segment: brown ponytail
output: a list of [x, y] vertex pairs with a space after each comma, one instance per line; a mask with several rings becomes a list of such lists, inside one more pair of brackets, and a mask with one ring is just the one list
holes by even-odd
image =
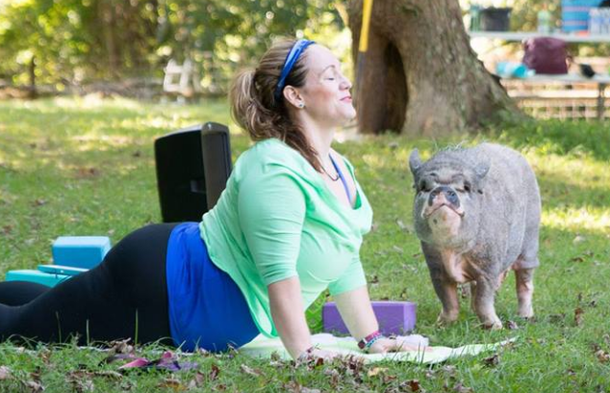
[[[316, 151], [311, 145], [301, 127], [293, 122], [288, 113], [283, 97], [279, 101], [273, 96], [287, 55], [295, 41], [283, 41], [274, 45], [263, 55], [256, 70], [244, 71], [237, 75], [232, 84], [229, 95], [232, 116], [239, 126], [248, 131], [252, 140], [257, 141], [272, 138], [280, 139], [292, 148], [298, 151], [317, 171], [321, 172], [322, 168]], [[286, 85], [297, 87], [302, 87], [305, 81], [306, 71], [304, 64], [305, 51], [297, 61], [286, 79]]]

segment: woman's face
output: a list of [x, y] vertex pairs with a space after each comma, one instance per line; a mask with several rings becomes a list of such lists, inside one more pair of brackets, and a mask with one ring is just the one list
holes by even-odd
[[306, 50], [305, 64], [307, 71], [305, 85], [299, 89], [305, 107], [303, 108], [315, 121], [324, 126], [333, 127], [342, 125], [356, 116], [356, 112], [352, 104], [352, 99], [350, 91], [352, 84], [341, 72], [341, 65], [336, 57], [324, 46], [313, 44]]

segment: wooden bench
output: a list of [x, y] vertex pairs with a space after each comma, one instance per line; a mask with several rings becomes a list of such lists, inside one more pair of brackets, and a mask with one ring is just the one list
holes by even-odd
[[[544, 100], [549, 104], [564, 102], [573, 102], [573, 107], [585, 107], [585, 117], [605, 118], [605, 91], [610, 81], [608, 74], [608, 59], [580, 59], [576, 58], [577, 62], [590, 64], [599, 74], [592, 78], [587, 78], [577, 73], [576, 67], [572, 67], [574, 72], [564, 75], [537, 75], [523, 79], [502, 78], [502, 83], [507, 89], [509, 95], [521, 103], [536, 100], [540, 102]], [[527, 39], [545, 36], [557, 38], [569, 43], [588, 44], [610, 43], [610, 34], [591, 35], [587, 34], [570, 34], [560, 33], [544, 34], [536, 32], [508, 32], [470, 31], [471, 45], [476, 52], [488, 58], [498, 43], [520, 43]], [[588, 109], [592, 102], [594, 106], [594, 116], [589, 116]], [[504, 60], [507, 57], [499, 57]], [[594, 63], [599, 60], [599, 64]]]
[[592, 100], [595, 104], [595, 117], [600, 120], [604, 120], [606, 109], [605, 107], [606, 103], [605, 97], [606, 89], [610, 83], [610, 76], [606, 75], [596, 75], [592, 78], [587, 78], [578, 74], [571, 73], [563, 75], [549, 75], [539, 74], [524, 79], [510, 78], [503, 78], [502, 82], [511, 97], [521, 102], [527, 101], [542, 100], [547, 101], [550, 105], [552, 102], [561, 103], [572, 102], [572, 107], [576, 106], [585, 108], [583, 117], [588, 118], [587, 108]]

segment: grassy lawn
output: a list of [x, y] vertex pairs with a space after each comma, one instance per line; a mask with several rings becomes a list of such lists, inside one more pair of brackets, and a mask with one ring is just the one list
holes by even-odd
[[[316, 367], [294, 367], [289, 363], [255, 360], [236, 353], [221, 355], [200, 354], [187, 358], [200, 364], [199, 370], [172, 374], [156, 371], [115, 375], [116, 364], [99, 364], [108, 354], [67, 345], [24, 351], [9, 344], [0, 344], [0, 365], [9, 367], [13, 376], [6, 379], [0, 367], [0, 391], [36, 391], [36, 386], [26, 382], [39, 381], [48, 392], [87, 391], [94, 386], [96, 392], [201, 390], [253, 391], [411, 391], [411, 386], [430, 392], [610, 392], [610, 245], [610, 126], [598, 123], [534, 122], [492, 130], [481, 136], [459, 135], [443, 140], [411, 140], [392, 134], [334, 145], [355, 164], [358, 178], [374, 208], [374, 228], [363, 244], [362, 257], [373, 299], [409, 300], [418, 303], [417, 333], [430, 337], [431, 345], [456, 346], [473, 343], [489, 343], [516, 337], [516, 342], [497, 353], [455, 360], [436, 367], [391, 363], [352, 369], [348, 363], [337, 362]], [[0, 278], [9, 270], [50, 262], [51, 242], [60, 235], [108, 235], [114, 244], [129, 232], [151, 222], [161, 222], [154, 169], [153, 138], [182, 127], [206, 121], [231, 123], [225, 101], [209, 101], [189, 106], [141, 104], [130, 100], [47, 99], [33, 102], [0, 102]], [[434, 294], [412, 225], [412, 182], [407, 161], [411, 148], [418, 147], [425, 159], [439, 147], [457, 143], [471, 144], [485, 140], [511, 145], [525, 154], [537, 174], [543, 198], [540, 267], [536, 272], [535, 321], [528, 322], [518, 319], [512, 274], [498, 293], [496, 309], [503, 322], [514, 321], [519, 328], [492, 332], [481, 330], [465, 298], [459, 322], [445, 329], [434, 325], [441, 305]], [[249, 146], [249, 140], [236, 129], [231, 129], [234, 159]], [[154, 346], [137, 349], [153, 358]], [[316, 327], [315, 312], [310, 323]]]

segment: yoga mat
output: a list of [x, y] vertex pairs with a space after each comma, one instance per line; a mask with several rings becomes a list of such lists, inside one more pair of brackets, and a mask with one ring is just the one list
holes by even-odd
[[[492, 344], [471, 344], [453, 348], [441, 346], [429, 346], [428, 339], [420, 335], [398, 336], [397, 340], [421, 349], [417, 351], [380, 354], [365, 354], [357, 347], [357, 343], [352, 337], [336, 337], [330, 334], [324, 333], [311, 336], [313, 343], [322, 349], [335, 351], [343, 355], [352, 355], [362, 359], [366, 363], [373, 363], [383, 361], [396, 361], [426, 364], [433, 364], [464, 356], [471, 356], [494, 350], [515, 340], [515, 338]], [[240, 348], [239, 352], [255, 357], [264, 358], [270, 358], [274, 352], [283, 359], [289, 360], [290, 356], [281, 343], [280, 339], [270, 339], [260, 335], [251, 342]]]

